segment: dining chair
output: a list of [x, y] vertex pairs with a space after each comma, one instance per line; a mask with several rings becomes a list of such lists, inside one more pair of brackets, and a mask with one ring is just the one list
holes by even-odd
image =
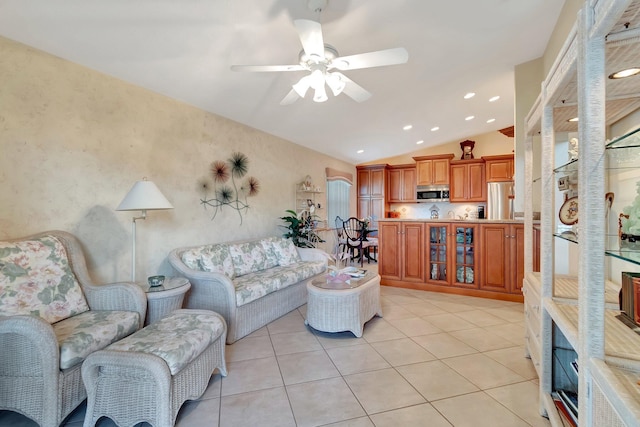
[[346, 239], [344, 235], [343, 225], [344, 221], [340, 216], [336, 216], [335, 221], [336, 242], [335, 249], [335, 255], [336, 265], [340, 266], [344, 260], [345, 267], [351, 257], [350, 251], [347, 249]]
[[[346, 245], [353, 259], [359, 259], [361, 267], [363, 267], [364, 256], [370, 261], [370, 255], [369, 250], [373, 245], [366, 239], [366, 223], [354, 217], [352, 217], [343, 222], [343, 229], [346, 240]], [[357, 251], [357, 257], [356, 254], [356, 249]]]

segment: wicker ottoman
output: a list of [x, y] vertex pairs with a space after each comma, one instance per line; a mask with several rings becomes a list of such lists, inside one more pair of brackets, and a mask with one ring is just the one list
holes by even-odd
[[93, 352], [83, 363], [82, 376], [87, 392], [87, 406], [84, 427], [94, 426], [101, 417], [106, 416], [120, 426], [131, 426], [145, 421], [155, 427], [173, 426], [179, 409], [185, 401], [199, 398], [204, 392], [216, 367], [224, 377], [227, 373], [224, 354], [227, 328], [223, 317], [211, 310], [179, 310], [101, 351]]
[[325, 332], [333, 332], [350, 331], [357, 337], [362, 337], [364, 324], [375, 316], [383, 317], [379, 299], [380, 289], [380, 275], [368, 271], [365, 276], [359, 280], [353, 280], [349, 283], [328, 283], [325, 277], [316, 278], [308, 281], [307, 286], [308, 295], [306, 324], [317, 330]]

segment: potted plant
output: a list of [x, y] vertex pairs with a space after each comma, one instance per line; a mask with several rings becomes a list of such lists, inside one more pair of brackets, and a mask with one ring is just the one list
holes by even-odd
[[287, 224], [281, 226], [287, 229], [287, 231], [282, 237], [291, 238], [295, 246], [300, 247], [313, 248], [316, 244], [324, 241], [315, 231], [315, 215], [312, 215], [307, 212], [303, 212], [299, 218], [297, 214], [294, 210], [285, 210], [289, 215], [280, 218]]

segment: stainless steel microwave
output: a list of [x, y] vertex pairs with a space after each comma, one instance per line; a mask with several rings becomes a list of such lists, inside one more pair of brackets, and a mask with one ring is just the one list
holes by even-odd
[[418, 202], [449, 202], [449, 186], [417, 186], [417, 194], [416, 198]]

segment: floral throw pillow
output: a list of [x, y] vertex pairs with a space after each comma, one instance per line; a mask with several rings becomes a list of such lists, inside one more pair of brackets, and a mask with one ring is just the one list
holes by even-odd
[[182, 253], [181, 258], [182, 261], [189, 269], [203, 271], [201, 263], [201, 248], [191, 249], [186, 251]]
[[295, 246], [292, 240], [288, 239], [281, 238], [273, 242], [273, 249], [276, 254], [280, 266], [287, 266], [297, 262], [302, 261]]
[[52, 236], [46, 236], [35, 240], [12, 242], [0, 242], [0, 313], [7, 315], [33, 315], [38, 316], [50, 323], [54, 323], [72, 316], [89, 310], [88, 306], [80, 286], [69, 265], [66, 250], [60, 241]]
[[224, 244], [216, 244], [207, 246], [201, 248], [200, 255], [200, 262], [203, 271], [220, 273], [225, 275], [231, 279], [235, 278], [235, 271], [228, 245]]
[[234, 244], [229, 245], [229, 249], [234, 267], [236, 276], [241, 276], [249, 273], [263, 270], [267, 268], [266, 257], [265, 251], [260, 241], [252, 241], [250, 242]]
[[280, 239], [279, 237], [267, 237], [260, 241], [262, 245], [265, 252], [266, 260], [266, 268], [271, 268], [275, 267], [279, 265], [279, 261], [277, 256], [273, 247], [274, 242]]

